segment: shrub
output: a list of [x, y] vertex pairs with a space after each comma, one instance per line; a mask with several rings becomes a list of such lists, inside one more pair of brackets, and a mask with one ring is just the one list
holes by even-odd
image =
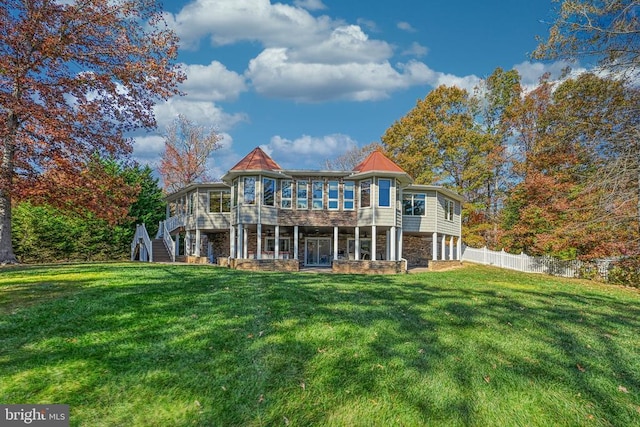
[[628, 257], [615, 262], [609, 267], [608, 280], [611, 283], [640, 288], [640, 255]]

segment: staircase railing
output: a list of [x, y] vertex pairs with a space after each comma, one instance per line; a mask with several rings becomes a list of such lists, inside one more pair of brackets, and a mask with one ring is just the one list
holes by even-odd
[[131, 246], [131, 261], [135, 260], [136, 249], [139, 249], [139, 257], [140, 261], [153, 261], [153, 250], [151, 240], [149, 236], [144, 223], [136, 225], [136, 230]]
[[175, 242], [171, 237], [170, 232], [167, 226], [167, 221], [161, 221], [160, 227], [158, 228], [162, 230], [162, 238], [165, 246], [170, 256], [172, 262], [175, 262], [176, 257], [175, 250]]

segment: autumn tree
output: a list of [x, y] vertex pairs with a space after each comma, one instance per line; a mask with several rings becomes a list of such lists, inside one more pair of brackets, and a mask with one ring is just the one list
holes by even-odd
[[370, 154], [375, 151], [383, 147], [377, 142], [373, 142], [362, 147], [355, 147], [347, 151], [343, 154], [333, 159], [326, 159], [324, 162], [324, 167], [328, 170], [333, 170], [350, 171], [361, 162]]
[[534, 53], [534, 57], [540, 59], [579, 59], [588, 57], [596, 59], [606, 68], [621, 71], [629, 70], [633, 73], [640, 64], [640, 21], [638, 15], [640, 7], [640, 0], [554, 0], [561, 4], [546, 40], [541, 40], [540, 44]]
[[465, 226], [465, 242], [476, 245], [483, 241], [486, 227], [485, 219], [481, 213], [486, 209], [486, 198], [484, 193], [488, 176], [487, 153], [489, 149], [488, 140], [479, 123], [479, 110], [478, 99], [465, 90], [455, 87], [440, 86], [429, 93], [424, 99], [418, 100], [416, 106], [403, 117], [395, 122], [383, 135], [382, 140], [386, 153], [420, 184], [440, 184], [451, 188], [463, 195], [466, 201], [463, 211]]
[[[177, 84], [185, 78], [174, 62], [177, 54], [178, 38], [164, 24], [159, 3], [154, 0], [81, 0], [62, 2], [47, 0], [5, 0], [0, 11], [0, 143], [0, 263], [15, 262], [11, 239], [11, 202], [27, 187], [51, 188], [53, 198], [75, 197], [74, 190], [67, 194], [63, 189], [67, 184], [75, 188], [84, 184], [72, 178], [86, 168], [91, 156], [118, 157], [129, 154], [132, 144], [125, 134], [137, 128], [150, 129], [155, 127], [152, 105], [177, 93]], [[103, 185], [94, 187], [95, 194], [75, 203], [86, 203], [99, 214], [113, 219], [126, 214], [124, 207], [105, 204], [102, 196], [114, 190]], [[54, 186], [50, 184], [52, 179], [61, 180]]]
[[165, 149], [162, 156], [159, 168], [159, 172], [162, 177], [165, 189], [170, 192], [178, 191], [191, 183], [209, 180], [206, 173], [207, 161], [212, 153], [220, 147], [221, 136], [215, 129], [202, 126], [195, 123], [183, 115], [179, 115], [167, 129], [164, 136], [165, 142]]

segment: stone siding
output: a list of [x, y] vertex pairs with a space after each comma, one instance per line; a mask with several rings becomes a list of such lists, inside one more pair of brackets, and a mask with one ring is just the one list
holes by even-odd
[[405, 234], [403, 237], [403, 257], [408, 261], [408, 265], [412, 267], [427, 267], [432, 257], [432, 248], [431, 237], [410, 235]]
[[405, 272], [405, 265], [403, 261], [360, 261], [338, 260], [334, 260], [332, 266], [332, 271], [335, 273], [350, 274], [396, 274]]
[[291, 272], [300, 271], [299, 262], [295, 260], [266, 260], [244, 259], [229, 259], [229, 266], [234, 269], [252, 271], [268, 271]]

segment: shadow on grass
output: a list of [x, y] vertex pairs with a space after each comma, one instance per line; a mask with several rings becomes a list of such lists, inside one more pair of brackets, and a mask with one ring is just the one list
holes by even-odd
[[[113, 265], [72, 268], [63, 274], [55, 268], [47, 273], [58, 277], [54, 285], [16, 274], [16, 288], [7, 287], [11, 313], [0, 320], [0, 401], [68, 403], [72, 408], [72, 419], [75, 424], [184, 425], [314, 425], [422, 425], [426, 424], [481, 425], [538, 425], [561, 424], [632, 425], [640, 421], [640, 368], [637, 332], [640, 328], [640, 312], [637, 295], [601, 292], [556, 280], [551, 287], [517, 282], [530, 276], [508, 275], [501, 278], [512, 287], [491, 283], [496, 274], [485, 270], [404, 276], [370, 276], [256, 273], [188, 266]], [[20, 297], [35, 287], [43, 296], [37, 301]], [[78, 271], [87, 272], [91, 279], [79, 279]]]

